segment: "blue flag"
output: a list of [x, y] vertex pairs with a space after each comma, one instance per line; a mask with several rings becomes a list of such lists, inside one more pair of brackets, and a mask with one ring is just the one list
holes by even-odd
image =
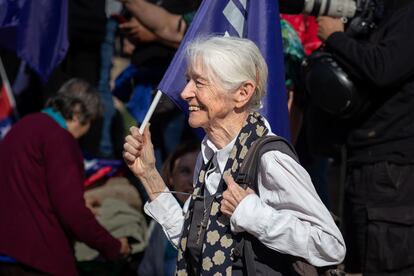
[[213, 34], [234, 36], [248, 38], [256, 43], [267, 63], [269, 71], [269, 75], [267, 89], [267, 93], [263, 101], [263, 108], [260, 112], [268, 119], [274, 133], [289, 138], [290, 134], [288, 119], [287, 104], [287, 98], [284, 77], [284, 64], [279, 12], [278, 7], [278, 1], [274, 0], [204, 0], [201, 5], [164, 77], [159, 85], [158, 89], [166, 94], [178, 105], [185, 111], [187, 104], [180, 98], [180, 94], [186, 84], [185, 77], [185, 73], [187, 65], [185, 58], [184, 50], [187, 44], [197, 36]]
[[67, 26], [68, 21], [67, 0], [0, 0], [0, 47], [16, 52], [17, 56], [24, 60], [39, 76], [45, 82], [56, 66], [62, 61], [65, 56], [69, 46]]

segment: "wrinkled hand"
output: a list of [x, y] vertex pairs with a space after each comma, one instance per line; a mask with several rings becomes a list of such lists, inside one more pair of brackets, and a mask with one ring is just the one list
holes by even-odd
[[221, 206], [220, 209], [222, 213], [230, 217], [233, 213], [239, 204], [246, 196], [250, 194], [254, 194], [254, 192], [251, 188], [247, 188], [246, 190], [239, 186], [234, 180], [232, 176], [224, 176], [224, 179], [227, 185], [227, 189], [223, 193], [223, 198], [221, 202]]
[[151, 141], [151, 136], [148, 125], [145, 129], [143, 136], [140, 134], [138, 128], [134, 126], [130, 128], [130, 135], [126, 136], [124, 145], [124, 149], [123, 156], [126, 163], [131, 171], [138, 177], [145, 177], [147, 173], [156, 170], [155, 163], [155, 159], [153, 145]]
[[128, 257], [132, 252], [131, 253], [131, 248], [128, 242], [127, 238], [123, 237], [118, 239], [119, 240], [121, 244], [120, 253], [121, 257], [124, 258]]
[[133, 17], [128, 21], [119, 25], [119, 28], [121, 31], [130, 42], [134, 44], [138, 44], [144, 42], [152, 42], [157, 40], [158, 38], [154, 33], [143, 25], [136, 19]]
[[344, 32], [344, 24], [341, 18], [336, 18], [324, 16], [320, 16], [316, 18], [316, 21], [318, 25], [318, 37], [323, 41], [325, 41], [331, 35], [336, 32]]

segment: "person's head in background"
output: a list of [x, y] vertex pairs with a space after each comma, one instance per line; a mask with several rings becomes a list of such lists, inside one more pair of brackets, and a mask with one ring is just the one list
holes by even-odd
[[[179, 145], [175, 151], [167, 158], [163, 166], [162, 174], [167, 185], [169, 189], [180, 192], [191, 193], [193, 192], [193, 175], [197, 157], [200, 150], [200, 146], [198, 142], [187, 141]], [[188, 194], [174, 194], [178, 201], [182, 204], [186, 201], [189, 196]]]
[[87, 133], [93, 120], [97, 119], [98, 117], [102, 115], [102, 104], [97, 90], [92, 85], [85, 81], [77, 78], [73, 78], [62, 85], [58, 92], [47, 101], [46, 108], [51, 108], [55, 111], [59, 112], [66, 122], [67, 129], [75, 138], [79, 138]]

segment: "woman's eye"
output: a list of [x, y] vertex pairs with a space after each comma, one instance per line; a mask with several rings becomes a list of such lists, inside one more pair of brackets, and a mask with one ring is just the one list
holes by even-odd
[[201, 88], [204, 84], [204, 83], [198, 80], [195, 80], [196, 87]]

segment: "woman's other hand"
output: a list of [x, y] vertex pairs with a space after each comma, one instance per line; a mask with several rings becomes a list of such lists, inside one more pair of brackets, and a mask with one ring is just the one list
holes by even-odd
[[254, 194], [255, 193], [251, 188], [243, 189], [240, 185], [235, 182], [232, 176], [228, 175], [229, 176], [224, 176], [224, 179], [227, 185], [227, 189], [223, 193], [223, 198], [221, 202], [221, 205], [220, 209], [222, 213], [230, 217], [233, 213], [239, 204], [244, 198], [250, 194]]

